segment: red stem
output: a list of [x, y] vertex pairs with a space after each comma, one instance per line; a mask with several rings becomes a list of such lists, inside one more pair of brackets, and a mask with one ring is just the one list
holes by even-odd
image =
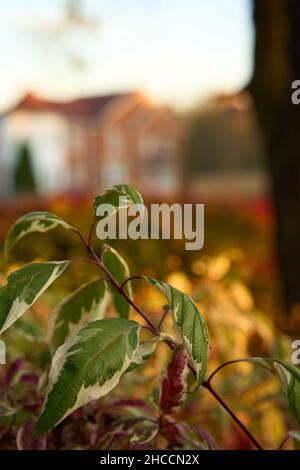
[[101, 268], [108, 278], [114, 287], [127, 301], [140, 315], [145, 321], [154, 335], [159, 336], [160, 331], [151, 320], [132, 300], [128, 295], [121, 284], [120, 285], [115, 278], [110, 272], [105, 265], [102, 259], [98, 257], [96, 253], [91, 245], [89, 246], [85, 241], [85, 245], [97, 264]]
[[[130, 279], [141, 278], [137, 276], [133, 276], [121, 284], [120, 285], [104, 264], [101, 258], [98, 257], [91, 244], [91, 238], [95, 223], [93, 223], [89, 235], [88, 243], [84, 238], [79, 231], [75, 230], [75, 232], [79, 237], [87, 250], [94, 259], [94, 264], [97, 264], [104, 272], [114, 287], [142, 317], [148, 325], [154, 335], [159, 336], [160, 334], [160, 330], [151, 320], [129, 297], [123, 287]], [[212, 387], [210, 382], [217, 372], [227, 365], [234, 363], [239, 361], [231, 361], [222, 365], [212, 373], [207, 381], [203, 381], [202, 386], [210, 392], [214, 397], [228, 413], [257, 449], [264, 450], [251, 433], [239, 419], [231, 409]], [[196, 372], [190, 360], [188, 366], [195, 376]], [[166, 341], [166, 344], [173, 350], [175, 346], [171, 341]], [[161, 324], [168, 311], [165, 311], [159, 325]]]
[[125, 280], [121, 285], [122, 288], [129, 282], [133, 280], [138, 280], [136, 279], [143, 280], [145, 279], [141, 276], [130, 276], [129, 278], [125, 279]]
[[252, 434], [240, 420], [222, 398], [213, 388], [209, 382], [210, 381], [205, 381], [202, 383], [202, 387], [206, 388], [214, 397], [220, 404], [228, 413], [236, 423], [239, 427], [245, 433], [248, 438], [254, 445], [258, 450], [263, 450], [262, 446], [260, 445], [256, 439]]
[[168, 307], [165, 307], [164, 313], [162, 315], [158, 325], [158, 328], [161, 329], [161, 327], [164, 321], [170, 310]]
[[91, 225], [88, 237], [88, 246], [91, 247], [92, 237], [93, 233], [96, 223], [96, 221], [93, 221]]
[[283, 450], [284, 445], [285, 445], [292, 436], [291, 436], [289, 432], [283, 439], [280, 444], [277, 450]]
[[211, 381], [217, 373], [225, 367], [229, 365], [236, 364], [236, 363], [240, 363], [242, 361], [239, 359], [234, 360], [228, 361], [222, 364], [211, 374], [207, 380], [208, 383], [212, 382]]

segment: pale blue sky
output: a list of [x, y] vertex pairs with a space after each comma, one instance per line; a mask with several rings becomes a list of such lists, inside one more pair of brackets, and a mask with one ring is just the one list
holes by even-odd
[[[245, 85], [251, 76], [253, 39], [251, 1], [247, 0], [83, 0], [87, 15], [99, 17], [100, 23], [98, 30], [93, 33], [74, 33], [68, 36], [59, 50], [63, 56], [57, 55], [57, 49], [44, 51], [38, 32], [56, 23], [62, 10], [63, 0], [0, 0], [0, 68], [1, 74], [0, 109], [2, 110], [22, 96], [26, 90], [34, 90], [43, 96], [57, 99], [127, 90], [136, 88], [144, 90], [155, 99], [179, 108], [187, 108], [206, 98], [213, 93], [234, 91]], [[87, 66], [83, 71], [71, 67], [64, 57], [66, 50], [71, 50], [85, 58]]]

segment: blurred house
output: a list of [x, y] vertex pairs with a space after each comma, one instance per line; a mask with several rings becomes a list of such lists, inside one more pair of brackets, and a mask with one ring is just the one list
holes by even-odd
[[269, 196], [270, 187], [268, 173], [265, 163], [264, 147], [253, 101], [249, 93], [244, 90], [238, 93], [217, 95], [191, 112], [187, 122], [187, 152], [189, 159], [190, 178], [189, 183], [190, 192], [201, 200], [213, 199], [219, 201], [246, 199], [262, 199]]
[[179, 120], [167, 109], [157, 106], [139, 92], [82, 98], [73, 101], [61, 102], [48, 101], [31, 94], [26, 95], [18, 104], [0, 117], [0, 195], [13, 194], [13, 174], [20, 146], [26, 144], [29, 148], [38, 191], [43, 194], [67, 192], [86, 193], [84, 192], [98, 193], [113, 184], [125, 182], [135, 185], [146, 196], [171, 196], [178, 193], [183, 185], [182, 143], [183, 133]]

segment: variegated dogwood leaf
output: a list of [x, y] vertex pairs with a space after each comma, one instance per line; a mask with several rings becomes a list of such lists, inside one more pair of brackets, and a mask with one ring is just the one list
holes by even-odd
[[106, 204], [112, 205], [114, 209], [112, 215], [121, 209], [127, 208], [134, 204], [138, 204], [141, 209], [141, 216], [144, 212], [142, 211], [144, 203], [141, 195], [136, 189], [129, 185], [125, 184], [118, 184], [120, 185], [115, 185], [111, 188], [107, 189], [104, 193], [95, 197], [93, 205], [93, 219], [98, 221], [101, 217], [97, 212], [99, 206]]
[[8, 328], [27, 311], [45, 290], [54, 282], [56, 278], [62, 274], [69, 264], [69, 261], [61, 261], [59, 262], [35, 263], [27, 265], [18, 270], [13, 272], [9, 275], [5, 286], [0, 288], [0, 334]]
[[279, 379], [283, 389], [286, 393], [290, 409], [293, 415], [297, 421], [300, 426], [300, 370], [296, 367], [286, 361], [278, 359], [272, 358], [264, 358], [256, 357], [254, 358], [248, 358], [239, 360], [239, 362], [248, 362], [259, 365], [269, 371]]
[[11, 228], [8, 233], [5, 240], [4, 249], [5, 256], [8, 256], [11, 250], [17, 242], [30, 233], [37, 232], [43, 233], [53, 229], [57, 227], [57, 226], [61, 226], [69, 230], [76, 230], [72, 226], [56, 215], [49, 212], [41, 211], [34, 211], [26, 214], [17, 220]]
[[205, 377], [207, 365], [208, 357], [209, 338], [206, 323], [192, 298], [166, 283], [145, 277], [146, 280], [152, 285], [160, 289], [160, 290], [167, 298], [173, 314], [174, 320], [180, 335], [184, 343], [197, 375], [198, 384], [200, 385]]
[[32, 434], [34, 430], [36, 421], [35, 418], [31, 418], [18, 430], [16, 438], [16, 444], [18, 450], [45, 450], [47, 445], [47, 436], [43, 436], [36, 440], [32, 440]]
[[73, 292], [60, 302], [50, 315], [49, 324], [49, 337], [51, 349], [54, 353], [69, 337], [74, 335], [85, 324], [90, 321], [103, 318], [106, 309], [110, 298], [106, 282], [102, 280], [98, 279], [83, 285]]
[[143, 342], [140, 342], [138, 347], [132, 360], [131, 364], [127, 370], [127, 372], [129, 372], [143, 365], [151, 356], [154, 352], [156, 348], [159, 341], [163, 341], [163, 339], [158, 336], [153, 338], [152, 338]]
[[123, 373], [127, 370], [138, 347], [139, 333], [140, 328], [139, 324], [133, 321], [117, 318], [109, 318], [90, 322], [78, 331], [77, 335], [73, 336], [57, 349], [52, 361], [49, 377], [48, 391], [42, 412], [39, 417], [35, 433], [35, 439], [53, 428], [61, 421], [75, 410], [92, 400], [97, 399], [109, 393], [113, 388], [117, 386]]
[[[103, 262], [110, 272], [118, 282], [120, 284], [130, 277], [130, 272], [127, 264], [125, 260], [121, 257], [117, 251], [108, 245], [106, 245], [105, 250], [102, 257]], [[112, 294], [114, 306], [116, 310], [120, 317], [125, 318], [129, 318], [131, 310], [131, 307], [127, 300], [109, 284], [108, 284]], [[132, 299], [132, 290], [130, 281], [125, 284], [124, 289], [128, 296]]]
[[293, 439], [294, 443], [294, 449], [299, 451], [300, 449], [300, 431], [290, 431], [289, 434], [289, 436]]

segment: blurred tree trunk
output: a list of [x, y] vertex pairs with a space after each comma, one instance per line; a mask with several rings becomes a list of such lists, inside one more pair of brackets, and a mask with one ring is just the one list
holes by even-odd
[[[253, 0], [254, 6], [254, 18], [256, 30], [255, 59], [254, 75], [249, 87], [254, 99], [265, 141], [266, 152], [272, 181], [273, 194], [278, 226], [277, 234], [280, 264], [287, 310], [290, 315], [286, 315], [285, 328], [295, 330], [293, 322], [299, 314], [300, 296], [300, 106], [293, 105], [291, 101], [292, 90], [291, 85], [294, 79], [300, 79], [300, 0]], [[296, 330], [300, 331], [300, 320]], [[292, 311], [295, 318], [292, 320]]]

